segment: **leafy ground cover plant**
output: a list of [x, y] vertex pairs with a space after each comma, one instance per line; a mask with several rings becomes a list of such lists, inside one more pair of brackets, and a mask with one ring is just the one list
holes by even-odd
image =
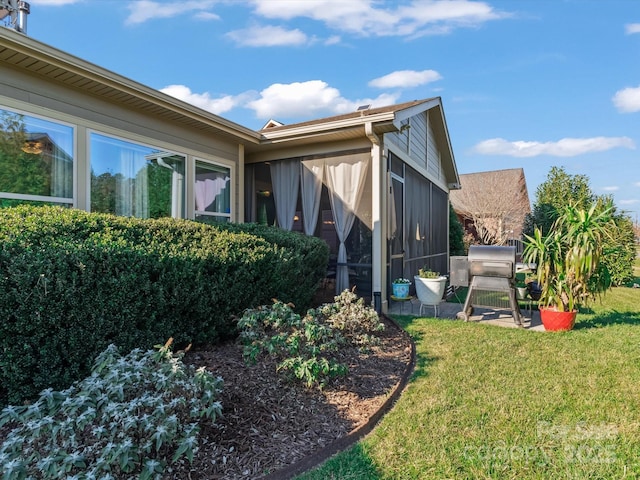
[[123, 357], [112, 344], [97, 357], [91, 375], [64, 391], [44, 390], [35, 402], [27, 406], [7, 406], [0, 414], [0, 428], [11, 428], [0, 446], [0, 463], [3, 480], [30, 478], [39, 479], [112, 479], [124, 476], [145, 479], [157, 478], [175, 462], [187, 460], [191, 462], [198, 447], [199, 422], [204, 419], [213, 422], [221, 415], [222, 407], [218, 399], [223, 384], [222, 379], [201, 368], [185, 365], [182, 361], [183, 354], [171, 353], [171, 340], [154, 351], [133, 350]]
[[317, 309], [310, 309], [304, 317], [295, 312], [292, 304], [275, 301], [273, 305], [246, 310], [238, 322], [239, 340], [244, 346], [244, 356], [246, 362], [256, 362], [262, 353], [272, 355], [279, 359], [278, 369], [286, 372], [309, 387], [315, 386], [322, 387], [328, 379], [348, 373], [348, 367], [336, 360], [335, 353], [342, 347], [355, 346], [361, 348], [368, 348], [377, 342], [373, 333], [385, 329], [374, 309], [364, 306], [364, 300], [348, 290], [346, 290], [334, 298], [336, 302], [323, 305]]

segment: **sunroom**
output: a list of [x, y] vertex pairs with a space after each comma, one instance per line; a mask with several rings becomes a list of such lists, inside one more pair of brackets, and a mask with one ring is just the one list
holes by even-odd
[[331, 249], [331, 260], [328, 275], [337, 293], [346, 288], [353, 289], [381, 310], [387, 309], [392, 277], [411, 276], [424, 266], [446, 273], [448, 269], [448, 193], [450, 188], [457, 188], [458, 180], [440, 97], [374, 109], [364, 107], [353, 113], [287, 126], [272, 122], [260, 132], [264, 137], [256, 151], [248, 151], [245, 160], [245, 220], [270, 224], [323, 238]]

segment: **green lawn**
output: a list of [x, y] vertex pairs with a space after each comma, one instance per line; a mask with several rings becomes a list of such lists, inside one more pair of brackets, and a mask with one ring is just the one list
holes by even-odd
[[580, 314], [574, 331], [558, 333], [539, 332], [428, 318], [396, 317], [416, 341], [418, 360], [413, 379], [392, 411], [387, 414], [372, 433], [349, 450], [328, 461], [324, 466], [298, 479], [553, 479], [607, 479], [640, 478], [640, 289], [617, 288], [606, 295], [602, 304]]

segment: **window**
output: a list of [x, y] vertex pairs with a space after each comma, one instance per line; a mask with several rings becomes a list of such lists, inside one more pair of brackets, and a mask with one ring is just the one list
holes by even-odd
[[69, 206], [73, 206], [73, 187], [74, 165], [73, 147], [74, 129], [69, 126], [0, 109], [0, 206], [6, 207], [21, 203], [44, 203]]
[[230, 168], [201, 161], [196, 161], [195, 168], [195, 219], [207, 223], [217, 223], [230, 221], [231, 217], [231, 211], [230, 207], [231, 203], [231, 179]]
[[185, 218], [185, 197], [184, 179], [185, 175], [185, 156], [98, 134], [92, 132], [90, 142], [91, 188], [91, 211], [143, 218], [155, 218], [166, 217]]

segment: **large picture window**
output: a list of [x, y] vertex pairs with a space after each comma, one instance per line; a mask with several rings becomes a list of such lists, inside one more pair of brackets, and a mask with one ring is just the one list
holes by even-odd
[[69, 126], [0, 109], [0, 206], [6, 207], [21, 203], [43, 203], [73, 206], [73, 190], [74, 162], [73, 147], [74, 129]]
[[185, 174], [185, 156], [98, 134], [92, 132], [90, 143], [91, 185], [91, 211], [143, 218], [156, 218], [167, 217], [184, 218], [185, 198], [184, 178]]
[[228, 222], [231, 218], [231, 175], [230, 168], [202, 161], [196, 161], [195, 168], [195, 216], [196, 220], [208, 223]]

